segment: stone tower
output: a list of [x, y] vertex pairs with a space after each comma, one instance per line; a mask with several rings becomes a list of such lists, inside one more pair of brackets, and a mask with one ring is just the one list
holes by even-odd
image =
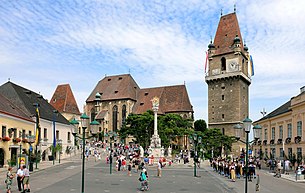
[[248, 71], [248, 63], [249, 57], [248, 48], [243, 43], [236, 14], [235, 12], [227, 15], [221, 16], [213, 43], [212, 40], [208, 46], [208, 57], [209, 65], [205, 80], [208, 85], [208, 122], [209, 128], [218, 128], [226, 135], [235, 135], [233, 126], [243, 120], [248, 116], [249, 108], [249, 86], [251, 83], [251, 76]]

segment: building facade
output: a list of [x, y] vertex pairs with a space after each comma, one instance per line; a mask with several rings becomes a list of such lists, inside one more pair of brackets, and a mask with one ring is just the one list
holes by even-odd
[[259, 120], [255, 121], [254, 124], [260, 124], [262, 127], [262, 131], [261, 135], [260, 140], [255, 143], [253, 147], [254, 154], [257, 156], [261, 155], [262, 158], [277, 159], [283, 159], [283, 158], [292, 160], [293, 157], [300, 161], [305, 161], [305, 129], [304, 125], [305, 119], [305, 87], [302, 86], [300, 94], [292, 98], [287, 102], [276, 109]]
[[[29, 135], [35, 135], [37, 126], [36, 122], [39, 120], [39, 145], [37, 146], [38, 152], [41, 156], [42, 160], [49, 160], [51, 153], [51, 147], [55, 141], [57, 145], [61, 140], [62, 152], [62, 157], [67, 156], [66, 149], [74, 145], [73, 143], [74, 139], [72, 139], [72, 127], [67, 119], [64, 118], [61, 114], [56, 112], [54, 107], [50, 105], [48, 101], [44, 99], [42, 95], [36, 93], [28, 89], [22, 87], [11, 82], [8, 82], [0, 86], [0, 94], [6, 98], [11, 103], [15, 106], [34, 122], [32, 128], [24, 129], [24, 133], [22, 133], [22, 137], [25, 138]], [[37, 107], [39, 112], [39, 119], [36, 119]], [[56, 158], [59, 159], [59, 152], [56, 152]]]
[[185, 118], [193, 118], [193, 109], [189, 99], [185, 85], [180, 85], [141, 89], [130, 74], [122, 74], [124, 75], [107, 76], [100, 80], [87, 99], [85, 109], [86, 114], [90, 115], [90, 121], [96, 120], [100, 122], [99, 130], [105, 133], [110, 132], [117, 132], [122, 126], [129, 113], [140, 114], [152, 109], [151, 99], [156, 96], [160, 99], [160, 104], [158, 114], [160, 115], [168, 113], [175, 113], [180, 115]]
[[[251, 76], [248, 65], [249, 61], [249, 56], [248, 47], [243, 44], [242, 38], [237, 18], [236, 13], [232, 13], [227, 15], [221, 16], [215, 36], [214, 41], [209, 44], [208, 49], [208, 59], [209, 63], [208, 70], [206, 73], [205, 80], [208, 86], [208, 128], [219, 128], [223, 134], [232, 136], [235, 135], [234, 130], [234, 125], [242, 122], [249, 114], [249, 86], [251, 83]], [[240, 150], [239, 146], [233, 146], [234, 153], [238, 154]]]

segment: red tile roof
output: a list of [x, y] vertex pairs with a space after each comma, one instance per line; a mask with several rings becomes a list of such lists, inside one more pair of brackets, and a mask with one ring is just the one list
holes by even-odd
[[138, 91], [139, 91], [139, 87], [130, 74], [125, 74], [123, 75], [107, 76], [100, 80], [92, 92], [87, 99], [86, 102], [92, 102], [95, 100], [95, 96], [97, 92], [101, 95], [101, 101], [109, 100], [128, 99], [136, 100]]
[[58, 85], [51, 99], [50, 104], [61, 113], [66, 112], [64, 113], [80, 114], [76, 101], [72, 92], [71, 88], [69, 84], [65, 84], [61, 85]]
[[237, 18], [236, 13], [231, 13], [221, 17], [219, 23], [216, 34], [214, 40], [214, 44], [216, 49], [215, 53], [216, 55], [225, 53], [232, 52], [232, 48], [231, 47], [233, 44], [234, 38], [235, 38], [237, 34], [241, 41], [241, 47], [243, 51], [243, 43], [241, 34]]
[[152, 109], [152, 103], [151, 101], [153, 97], [157, 96], [159, 99], [159, 107], [158, 114], [172, 113], [177, 112], [193, 112], [193, 109], [189, 99], [187, 91], [185, 85], [178, 85], [174, 86], [168, 86], [153, 88], [149, 88], [141, 89], [138, 95], [138, 100], [134, 107], [134, 113], [139, 114], [140, 114]]

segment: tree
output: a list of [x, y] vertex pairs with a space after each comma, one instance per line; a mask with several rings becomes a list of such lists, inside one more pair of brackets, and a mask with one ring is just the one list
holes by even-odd
[[201, 119], [197, 120], [194, 122], [194, 130], [197, 131], [205, 132], [206, 128], [207, 130], [207, 125], [205, 121]]
[[[133, 136], [136, 140], [134, 141], [144, 147], [149, 147], [150, 143], [151, 136], [153, 135], [154, 125], [154, 116], [152, 111], [148, 109], [148, 111], [144, 113], [139, 115], [135, 114], [130, 114], [127, 118], [125, 123], [119, 132], [120, 138], [125, 138], [129, 136]], [[192, 120], [187, 119], [183, 119], [180, 115], [176, 114], [167, 114], [158, 116], [158, 133], [161, 140], [161, 146], [168, 147], [173, 139], [187, 134], [189, 129], [192, 125]]]

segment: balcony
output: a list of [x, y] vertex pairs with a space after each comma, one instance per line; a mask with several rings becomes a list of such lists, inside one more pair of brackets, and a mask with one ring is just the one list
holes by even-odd
[[270, 145], [273, 145], [274, 143], [274, 139], [271, 139], [270, 141]]
[[289, 137], [287, 138], [286, 138], [285, 142], [286, 144], [290, 144], [291, 142], [291, 138]]
[[299, 144], [301, 141], [301, 136], [296, 136], [294, 140], [296, 144]]
[[282, 139], [278, 139], [277, 144], [282, 144], [283, 140], [282, 142]]
[[264, 140], [263, 143], [263, 145], [267, 145], [267, 140]]

